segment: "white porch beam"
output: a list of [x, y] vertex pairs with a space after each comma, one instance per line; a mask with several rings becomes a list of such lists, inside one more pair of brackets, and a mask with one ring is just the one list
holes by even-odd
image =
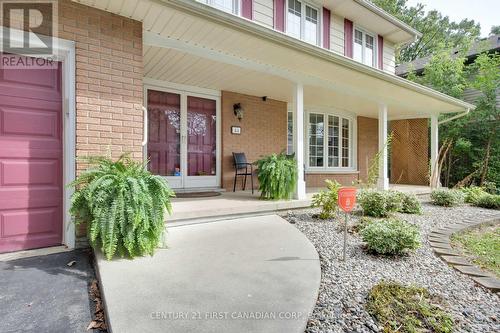
[[296, 138], [294, 141], [294, 150], [298, 168], [298, 177], [295, 195], [295, 199], [306, 199], [306, 188], [304, 170], [305, 157], [304, 156], [304, 93], [303, 84], [299, 83], [294, 85], [293, 98], [293, 114], [296, 131]]
[[[438, 119], [438, 115], [432, 115], [430, 119], [431, 135], [430, 150], [431, 150], [430, 154], [431, 176], [431, 180], [435, 174], [437, 166], [437, 162], [439, 153], [439, 135], [438, 130], [439, 124]], [[434, 184], [429, 184], [433, 187], [439, 187], [439, 175], [436, 175], [437, 177], [434, 182]]]
[[388, 125], [388, 116], [387, 105], [379, 105], [378, 120], [378, 146], [380, 154], [379, 165], [379, 172], [377, 186], [379, 190], [389, 190], [388, 167], [388, 150], [387, 143], [388, 135], [387, 137]]

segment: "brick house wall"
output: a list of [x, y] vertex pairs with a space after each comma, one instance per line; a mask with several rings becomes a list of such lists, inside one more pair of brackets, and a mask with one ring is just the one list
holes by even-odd
[[[68, 40], [75, 41], [76, 65], [76, 157], [103, 154], [117, 157], [128, 151], [134, 159], [142, 159], [143, 111], [143, 82], [142, 23], [123, 17], [65, 0], [59, 1], [59, 37]], [[85, 165], [77, 160], [77, 171], [84, 169]]]
[[358, 154], [358, 160], [359, 180], [366, 181], [367, 179], [370, 162], [378, 152], [378, 119], [358, 116], [357, 119], [357, 126], [358, 146], [357, 150]]
[[[126, 152], [130, 152], [132, 157], [138, 160], [142, 160], [143, 118], [143, 81], [142, 23], [123, 17], [65, 0], [61, 0], [58, 6], [59, 15], [58, 37], [75, 42], [76, 72], [76, 165], [77, 173], [85, 169], [85, 164], [77, 158], [92, 155], [106, 155], [115, 158]], [[85, 235], [85, 227], [83, 224], [76, 233], [78, 237]]]
[[[231, 192], [233, 188], [234, 173], [232, 152], [244, 152], [249, 162], [253, 162], [265, 155], [276, 153], [286, 150], [287, 144], [287, 103], [280, 101], [269, 99], [263, 101], [261, 97], [246, 95], [227, 91], [223, 91], [221, 101], [221, 112], [222, 122], [221, 129], [222, 165], [221, 169], [222, 179], [221, 186]], [[239, 121], [234, 114], [233, 107], [235, 103], [240, 103], [244, 111], [243, 119]], [[241, 126], [241, 135], [231, 134], [231, 126]], [[254, 177], [255, 184], [254, 188], [258, 188], [258, 183], [256, 177]], [[241, 183], [238, 179], [237, 190], [241, 188]], [[250, 181], [247, 179], [247, 189], [250, 189]]]
[[344, 186], [350, 186], [356, 183], [358, 179], [358, 173], [340, 174], [306, 174], [306, 187], [326, 187], [325, 180], [329, 179], [331, 180], [335, 180]]

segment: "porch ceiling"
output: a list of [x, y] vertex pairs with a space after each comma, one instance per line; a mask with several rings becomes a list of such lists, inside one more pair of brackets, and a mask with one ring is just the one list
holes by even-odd
[[258, 25], [243, 18], [228, 14], [191, 0], [139, 0], [74, 0], [78, 2], [144, 22], [144, 35], [145, 75], [150, 78], [220, 90], [229, 90], [288, 101], [292, 100], [292, 87], [295, 81], [305, 85], [305, 103], [321, 106], [331, 106], [367, 116], [373, 116], [377, 114], [379, 104], [387, 104], [390, 118], [424, 117], [432, 114], [464, 111], [473, 106], [373, 68], [357, 63], [350, 59], [315, 46], [298, 41], [279, 32]]

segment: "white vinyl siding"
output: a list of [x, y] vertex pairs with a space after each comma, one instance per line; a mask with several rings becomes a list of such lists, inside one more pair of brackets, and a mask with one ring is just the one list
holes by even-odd
[[272, 28], [274, 25], [274, 0], [254, 0], [253, 5], [253, 17], [254, 21], [264, 25]]
[[388, 73], [395, 74], [395, 45], [392, 43], [384, 39], [383, 52], [383, 70]]
[[331, 14], [330, 33], [330, 50], [331, 50], [344, 56], [344, 18], [336, 15]]

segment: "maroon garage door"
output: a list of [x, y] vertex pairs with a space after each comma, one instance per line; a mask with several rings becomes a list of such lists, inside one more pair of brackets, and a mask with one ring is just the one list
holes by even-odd
[[62, 108], [61, 63], [56, 69], [0, 69], [0, 252], [6, 252], [57, 245], [62, 242], [62, 199], [63, 195], [62, 172]]

